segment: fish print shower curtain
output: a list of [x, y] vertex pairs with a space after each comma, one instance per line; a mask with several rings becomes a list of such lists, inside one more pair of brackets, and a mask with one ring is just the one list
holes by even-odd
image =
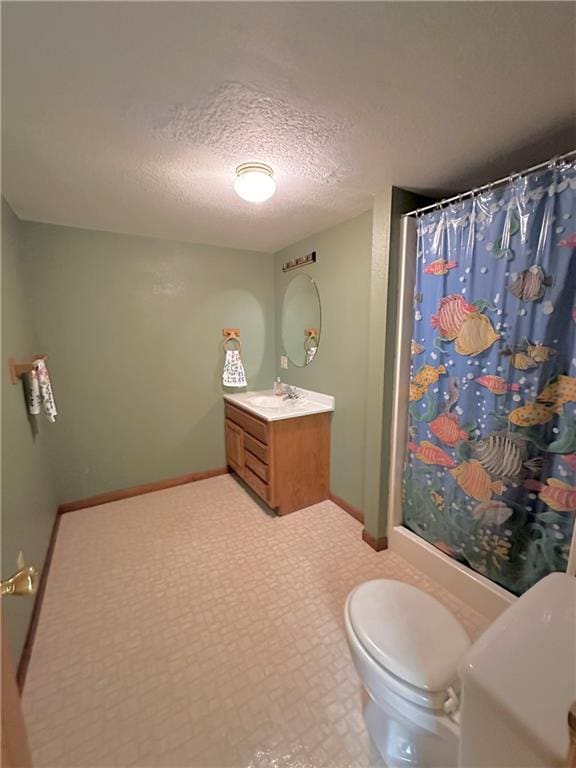
[[551, 571], [566, 571], [576, 511], [576, 162], [564, 163], [512, 181], [506, 186], [422, 215], [418, 220], [417, 276], [415, 288], [409, 431], [403, 489], [404, 525], [447, 554], [518, 595]]

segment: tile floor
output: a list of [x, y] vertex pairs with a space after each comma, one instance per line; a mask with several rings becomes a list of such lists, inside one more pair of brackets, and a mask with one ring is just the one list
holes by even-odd
[[23, 698], [35, 768], [240, 766], [244, 768], [336, 768], [381, 765], [362, 723], [360, 687], [347, 650], [341, 614], [347, 593], [359, 582], [376, 577], [391, 577], [415, 584], [438, 597], [462, 620], [474, 638], [483, 630], [486, 621], [391, 552], [376, 553], [360, 539], [361, 525], [329, 501], [282, 518], [269, 515], [228, 475], [63, 516]]

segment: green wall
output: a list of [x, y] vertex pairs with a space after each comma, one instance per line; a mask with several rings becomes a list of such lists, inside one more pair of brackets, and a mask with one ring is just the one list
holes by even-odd
[[60, 415], [49, 431], [60, 503], [113, 490], [225, 465], [221, 376], [223, 360], [222, 327], [239, 327], [249, 389], [270, 388], [274, 377], [274, 315], [273, 258], [266, 254], [26, 222], [23, 226], [27, 286], [41, 353], [46, 353]]
[[368, 379], [366, 398], [365, 470], [364, 475], [365, 528], [376, 540], [387, 536], [388, 511], [387, 507], [389, 482], [394, 375], [396, 322], [399, 278], [401, 218], [403, 214], [429, 202], [428, 199], [396, 187], [389, 187], [374, 197], [373, 210], [373, 230], [370, 272]]
[[374, 197], [373, 206], [373, 229], [370, 262], [370, 283], [368, 307], [368, 351], [367, 364], [368, 370], [366, 394], [366, 416], [364, 480], [364, 524], [368, 533], [376, 539], [380, 539], [386, 535], [386, 513], [381, 495], [381, 487], [385, 472], [382, 465], [382, 445], [387, 436], [383, 433], [384, 411], [384, 382], [385, 372], [388, 367], [393, 368], [393, 357], [387, 344], [386, 328], [390, 250], [391, 212], [392, 188], [388, 188]]
[[[277, 315], [276, 331], [277, 371], [283, 382], [336, 396], [336, 408], [332, 422], [332, 451], [331, 488], [334, 493], [359, 509], [363, 509], [363, 487], [367, 374], [367, 338], [369, 315], [369, 288], [372, 239], [372, 211], [293, 244], [275, 255], [275, 283]], [[284, 353], [281, 332], [281, 309], [284, 290], [294, 275], [308, 273], [317, 284], [320, 296], [322, 312], [321, 340], [316, 357], [308, 367], [298, 368], [289, 363], [289, 370], [280, 369], [279, 355]], [[317, 263], [284, 274], [281, 269], [282, 262], [313, 251], [317, 251]]]
[[[28, 419], [21, 386], [11, 386], [5, 368], [3, 394], [3, 577], [9, 575], [21, 548], [29, 561], [42, 566], [57, 505], [100, 493], [224, 465], [221, 329], [228, 326], [241, 328], [242, 352], [250, 389], [269, 389], [276, 374], [288, 383], [334, 395], [337, 402], [332, 424], [332, 491], [366, 513], [366, 526], [374, 536], [384, 529], [381, 460], [386, 451], [383, 421], [384, 340], [391, 205], [390, 191], [376, 199], [373, 210], [294, 244], [274, 255], [19, 221], [3, 201], [2, 239], [3, 359], [46, 353], [60, 415], [55, 423]], [[279, 369], [279, 357], [283, 350], [280, 319], [284, 290], [295, 274], [310, 274], [319, 289], [322, 308], [322, 334], [318, 352], [310, 367]], [[9, 629], [16, 656], [20, 654], [32, 607], [32, 601], [6, 601]], [[292, 273], [282, 274], [281, 262], [316, 250], [318, 262]], [[370, 352], [369, 337], [379, 349]]]
[[[8, 577], [15, 571], [18, 552], [22, 550], [27, 561], [40, 569], [43, 565], [57, 506], [57, 500], [51, 474], [46, 439], [53, 425], [34, 418], [28, 418], [22, 385], [12, 385], [7, 362], [12, 357], [24, 361], [40, 350], [31, 322], [30, 309], [22, 268], [21, 251], [22, 226], [6, 202], [2, 200], [2, 463], [2, 578]], [[19, 658], [24, 642], [33, 606], [33, 600], [26, 598], [5, 598], [3, 602], [7, 628], [15, 660]]]

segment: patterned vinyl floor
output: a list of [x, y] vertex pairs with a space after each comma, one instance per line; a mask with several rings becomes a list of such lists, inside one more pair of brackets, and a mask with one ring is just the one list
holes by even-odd
[[281, 518], [266, 513], [231, 476], [223, 476], [201, 482], [63, 515], [23, 698], [35, 768], [169, 767], [234, 766], [245, 768], [336, 768], [381, 765], [363, 726], [360, 687], [346, 646], [342, 615], [345, 597], [356, 584], [375, 577], [395, 578], [414, 584], [439, 598], [461, 619], [474, 639], [485, 626], [485, 620], [391, 552], [376, 553], [361, 540], [361, 525], [329, 501]]

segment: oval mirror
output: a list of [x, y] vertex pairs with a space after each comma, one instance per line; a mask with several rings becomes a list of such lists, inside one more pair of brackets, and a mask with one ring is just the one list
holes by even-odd
[[312, 362], [318, 350], [321, 328], [321, 311], [319, 294], [315, 283], [307, 274], [299, 274], [294, 277], [288, 285], [284, 294], [281, 325], [283, 346], [291, 363], [298, 367], [304, 367]]

